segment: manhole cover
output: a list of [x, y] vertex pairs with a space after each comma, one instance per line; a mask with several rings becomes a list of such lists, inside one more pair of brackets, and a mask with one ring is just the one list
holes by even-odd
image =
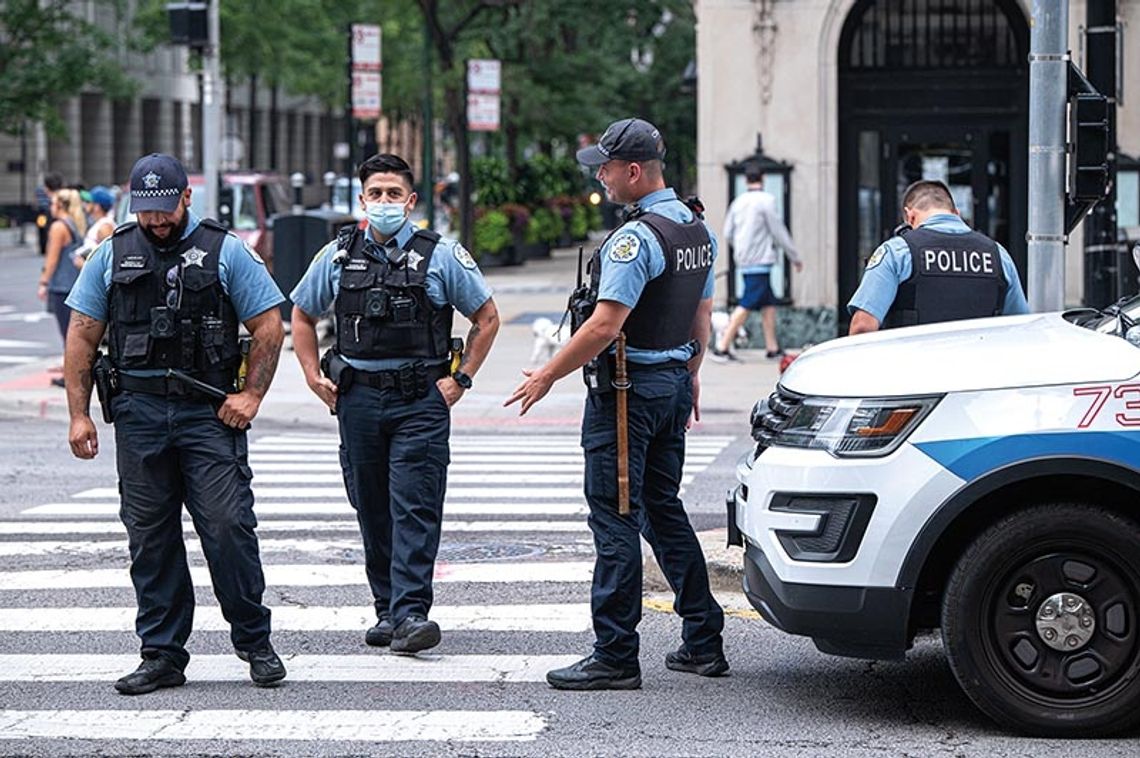
[[546, 551], [542, 547], [534, 545], [489, 543], [467, 544], [460, 543], [441, 546], [438, 556], [439, 560], [455, 563], [472, 562], [479, 562], [537, 557], [542, 555]]

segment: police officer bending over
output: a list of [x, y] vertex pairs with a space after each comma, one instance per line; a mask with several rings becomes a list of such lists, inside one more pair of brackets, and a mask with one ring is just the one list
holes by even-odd
[[[216, 222], [199, 218], [189, 210], [191, 194], [182, 165], [170, 155], [152, 154], [139, 159], [130, 175], [130, 209], [139, 222], [122, 226], [90, 256], [66, 302], [73, 311], [66, 345], [65, 375], [71, 421], [68, 441], [75, 457], [93, 459], [98, 451], [97, 431], [88, 414], [94, 371], [106, 420], [114, 420], [122, 518], [129, 537], [130, 571], [138, 602], [136, 631], [141, 640], [142, 665], [114, 684], [119, 693], [135, 695], [184, 684], [195, 598], [183, 540], [182, 505], [192, 517], [237, 657], [249, 662], [251, 679], [259, 686], [270, 686], [285, 678], [285, 669], [270, 643], [270, 611], [262, 603], [264, 581], [256, 536], [246, 434], [275, 373], [284, 333], [278, 306], [284, 299], [258, 256]], [[240, 361], [238, 323], [244, 323], [253, 338], [243, 390], [236, 388]], [[105, 328], [109, 328], [109, 359], [95, 356]]]
[[1029, 313], [1029, 308], [1012, 259], [1001, 245], [967, 226], [961, 218], [948, 188], [941, 181], [921, 180], [909, 186], [903, 196], [904, 220], [910, 228], [882, 244], [868, 260], [863, 279], [847, 307], [852, 317], [849, 331], [851, 335], [887, 328], [993, 316]]
[[[626, 119], [610, 124], [597, 145], [578, 151], [578, 161], [594, 168], [611, 201], [627, 204], [627, 222], [612, 233], [590, 260], [591, 285], [571, 310], [577, 313], [574, 337], [550, 362], [535, 370], [523, 370], [526, 377], [504, 404], [521, 401], [520, 415], [544, 397], [556, 381], [585, 365], [588, 393], [582, 425], [582, 443], [585, 453], [585, 489], [596, 552], [592, 589], [592, 613], [596, 639], [593, 654], [568, 667], [548, 672], [547, 682], [557, 690], [635, 689], [641, 686], [637, 626], [641, 617], [642, 571], [639, 531], [647, 539], [676, 597], [674, 607], [684, 620], [681, 647], [665, 657], [667, 668], [712, 677], [729, 670], [722, 650], [723, 611], [711, 595], [704, 556], [678, 496], [684, 460], [686, 430], [691, 416], [699, 421], [699, 368], [710, 334], [716, 240], [705, 224], [664, 182], [662, 172], [665, 149], [659, 130], [641, 119]], [[619, 514], [621, 457], [619, 409], [626, 405], [629, 516]], [[628, 378], [632, 385], [622, 401], [615, 388], [614, 371], [619, 379], [621, 355], [612, 345], [621, 332], [628, 342]]]
[[[497, 308], [474, 260], [460, 244], [414, 226], [407, 218], [416, 201], [413, 175], [407, 163], [396, 155], [379, 153], [358, 168], [363, 192], [359, 197], [368, 219], [368, 229], [346, 227], [335, 241], [320, 250], [291, 296], [294, 349], [310, 387], [338, 416], [342, 447], [341, 462], [346, 488], [362, 532], [367, 576], [379, 622], [366, 631], [365, 643], [411, 654], [439, 644], [440, 628], [427, 618], [433, 601], [432, 581], [439, 542], [449, 451], [450, 408], [464, 395], [491, 347], [499, 325]], [[450, 367], [452, 317], [455, 308], [473, 322], [457, 370]], [[332, 305], [336, 320], [337, 345], [319, 362], [315, 322]]]

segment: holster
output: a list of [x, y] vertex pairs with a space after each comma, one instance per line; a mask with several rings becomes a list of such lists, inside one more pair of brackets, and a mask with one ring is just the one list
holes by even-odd
[[354, 368], [333, 348], [329, 348], [321, 358], [320, 364], [321, 372], [336, 385], [340, 394], [346, 392], [352, 384], [354, 376]]
[[613, 391], [614, 364], [611, 356], [606, 353], [601, 353], [583, 366], [583, 378], [588, 390], [589, 394], [596, 395], [605, 394]]
[[94, 387], [101, 407], [103, 420], [107, 423], [112, 423], [114, 419], [111, 402], [113, 397], [118, 393], [117, 371], [108, 357], [101, 352], [96, 352], [96, 358], [91, 368]]

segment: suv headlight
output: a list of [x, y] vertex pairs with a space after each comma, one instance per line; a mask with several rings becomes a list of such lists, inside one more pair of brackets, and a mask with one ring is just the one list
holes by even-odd
[[865, 457], [884, 456], [895, 451], [936, 405], [941, 397], [926, 397], [895, 399], [869, 399], [819, 398], [807, 397], [791, 409], [785, 420], [769, 440], [771, 445], [825, 450], [838, 457]]

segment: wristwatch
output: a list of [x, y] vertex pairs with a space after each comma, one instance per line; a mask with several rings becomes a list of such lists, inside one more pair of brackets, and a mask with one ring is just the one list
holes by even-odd
[[456, 371], [452, 376], [453, 380], [461, 387], [466, 390], [472, 389], [472, 378], [468, 375], [460, 371]]

